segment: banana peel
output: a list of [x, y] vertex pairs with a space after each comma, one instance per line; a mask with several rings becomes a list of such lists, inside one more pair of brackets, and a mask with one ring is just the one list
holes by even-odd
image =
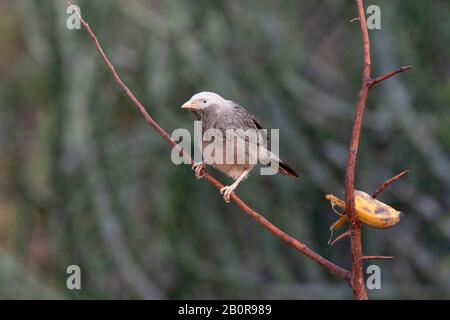
[[[374, 228], [383, 229], [389, 228], [395, 225], [400, 221], [403, 214], [386, 204], [373, 198], [363, 191], [355, 190], [355, 210], [359, 221]], [[332, 232], [342, 226], [347, 220], [347, 216], [345, 213], [345, 202], [331, 194], [327, 194], [325, 198], [330, 201], [333, 209], [340, 217], [334, 224], [330, 226], [330, 231]], [[336, 207], [340, 208], [342, 212], [337, 212]]]

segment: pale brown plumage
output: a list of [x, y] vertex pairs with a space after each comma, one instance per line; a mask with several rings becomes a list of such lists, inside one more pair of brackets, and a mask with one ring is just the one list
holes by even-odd
[[[257, 143], [247, 136], [243, 135], [242, 131], [254, 132], [263, 128], [258, 120], [241, 106], [234, 102], [223, 98], [217, 94], [209, 92], [202, 92], [195, 95], [187, 102], [181, 108], [190, 109], [195, 115], [198, 121], [202, 121], [202, 135], [215, 130], [223, 135], [223, 140], [221, 146], [214, 138], [210, 141], [201, 141], [202, 152], [204, 156], [207, 154], [206, 149], [216, 148], [222, 150], [223, 156], [219, 157], [214, 152], [215, 158], [204, 157], [212, 166], [235, 180], [233, 184], [220, 189], [225, 199], [229, 203], [231, 193], [235, 190], [239, 183], [246, 178], [249, 172], [254, 168], [255, 164], [250, 157], [254, 157], [260, 162], [264, 164], [275, 164], [281, 174], [288, 176], [298, 177], [297, 173], [284, 162], [271, 152], [267, 150], [265, 143], [260, 142], [268, 138], [261, 136]], [[197, 163], [192, 167], [196, 173], [197, 178], [201, 178], [205, 162]], [[237, 133], [237, 136], [231, 138], [226, 134], [231, 130]], [[234, 160], [231, 162], [220, 161], [220, 159], [227, 160], [227, 155]], [[238, 161], [239, 151], [244, 158], [244, 161]]]

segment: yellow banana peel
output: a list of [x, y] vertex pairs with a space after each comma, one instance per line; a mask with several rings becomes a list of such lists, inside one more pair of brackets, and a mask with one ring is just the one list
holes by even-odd
[[[380, 201], [376, 200], [366, 193], [362, 191], [355, 190], [355, 209], [358, 219], [363, 223], [375, 228], [383, 229], [391, 227], [397, 224], [401, 220], [402, 213]], [[330, 201], [333, 208], [337, 214], [341, 216], [330, 228], [331, 232], [341, 227], [347, 219], [347, 215], [345, 213], [345, 202], [331, 194], [327, 194], [325, 198]], [[335, 207], [338, 207], [343, 210], [342, 213], [336, 211]]]

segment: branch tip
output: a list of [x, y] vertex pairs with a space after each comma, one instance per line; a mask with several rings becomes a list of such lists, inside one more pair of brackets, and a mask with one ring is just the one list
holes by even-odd
[[392, 260], [396, 258], [392, 256], [385, 256], [375, 255], [373, 256], [363, 256], [362, 260], [364, 261], [380, 259], [381, 260]]
[[393, 71], [386, 74], [370, 80], [368, 84], [369, 88], [371, 88], [377, 84], [390, 78], [402, 72], [407, 71], [413, 69], [413, 67], [409, 65], [410, 66], [403, 66]]
[[410, 170], [406, 170], [402, 172], [391, 178], [387, 180], [373, 193], [371, 197], [375, 199], [390, 185], [401, 178], [402, 177], [406, 175], [410, 172]]

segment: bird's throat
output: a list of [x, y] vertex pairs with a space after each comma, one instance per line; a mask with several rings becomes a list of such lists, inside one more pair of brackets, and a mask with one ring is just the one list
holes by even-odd
[[200, 110], [192, 110], [193, 113], [198, 121], [203, 121], [204, 119], [204, 112]]

